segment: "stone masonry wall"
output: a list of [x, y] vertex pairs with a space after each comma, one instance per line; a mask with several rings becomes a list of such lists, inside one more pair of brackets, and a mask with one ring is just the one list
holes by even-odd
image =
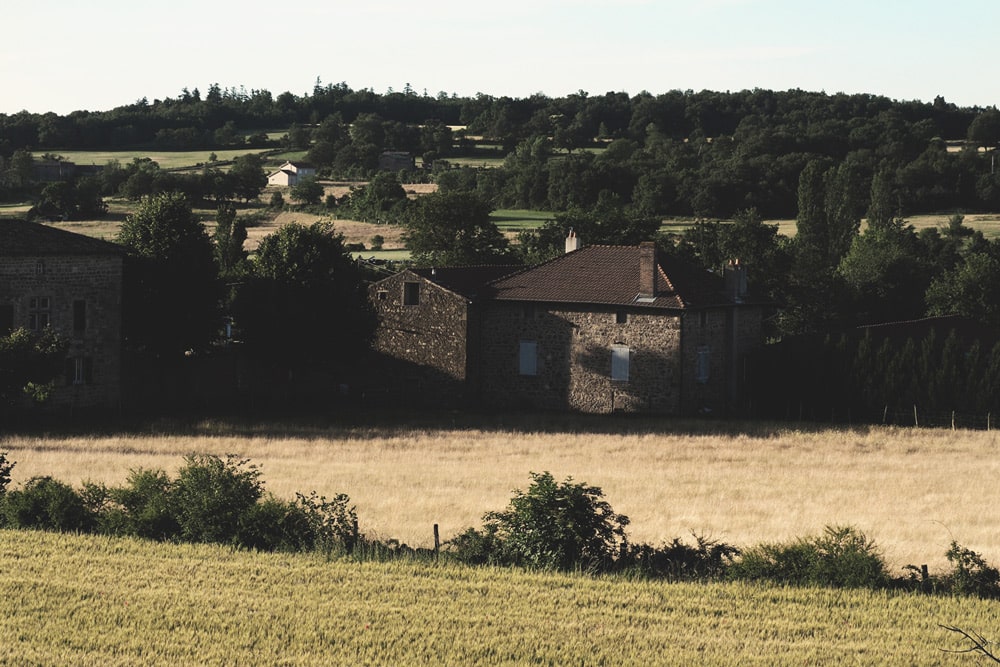
[[[69, 407], [114, 407], [119, 404], [121, 388], [121, 331], [122, 257], [114, 255], [67, 255], [63, 256], [17, 257], [0, 257], [0, 307], [13, 307], [13, 327], [31, 328], [33, 318], [37, 324], [46, 319], [51, 327], [70, 341], [65, 376], [59, 379], [52, 400], [53, 405]], [[74, 331], [74, 304], [77, 300], [84, 302], [83, 331]], [[75, 383], [72, 368], [76, 358], [84, 360], [85, 377]]]
[[[372, 376], [381, 376], [386, 386], [378, 388], [406, 401], [425, 404], [453, 405], [467, 399], [471, 389], [466, 386], [468, 372], [467, 345], [469, 308], [466, 299], [435, 284], [412, 272], [406, 271], [369, 286], [369, 299], [379, 319], [372, 348], [386, 360], [386, 367], [373, 370]], [[406, 306], [404, 298], [407, 283], [419, 284], [418, 304]]]
[[[492, 302], [483, 317], [482, 374], [483, 396], [486, 404], [509, 407], [522, 406], [543, 409], [567, 409], [597, 413], [618, 411], [675, 414], [680, 410], [680, 349], [681, 319], [676, 313], [637, 308], [618, 311], [599, 308], [566, 309], [562, 307], [512, 302]], [[533, 375], [520, 374], [520, 341], [533, 341], [537, 346], [537, 373]], [[612, 380], [612, 349], [614, 345], [628, 347], [628, 380]]]

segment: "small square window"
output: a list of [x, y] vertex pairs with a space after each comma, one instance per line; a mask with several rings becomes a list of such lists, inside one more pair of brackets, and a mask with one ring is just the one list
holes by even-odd
[[404, 282], [403, 301], [403, 305], [410, 306], [415, 306], [420, 304], [420, 283], [414, 282]]
[[615, 324], [626, 324], [628, 321], [628, 313], [623, 310], [618, 310], [615, 314]]
[[388, 292], [385, 290], [380, 290], [378, 291], [377, 292], [377, 299], [381, 301], [383, 301], [387, 300], [388, 296]]

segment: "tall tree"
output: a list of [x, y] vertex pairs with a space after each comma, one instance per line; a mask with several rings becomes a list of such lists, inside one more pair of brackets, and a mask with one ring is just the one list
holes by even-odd
[[308, 227], [292, 223], [265, 237], [258, 246], [250, 278], [238, 289], [233, 309], [236, 322], [251, 353], [257, 358], [290, 369], [321, 369], [333, 372], [350, 370], [365, 349], [374, 326], [358, 267], [346, 250], [342, 235], [336, 233], [330, 223], [318, 222]]
[[404, 239], [415, 262], [421, 265], [453, 266], [504, 262], [510, 257], [509, 242], [490, 219], [491, 207], [475, 194], [467, 192], [451, 192], [427, 194], [415, 201], [405, 221]]
[[187, 199], [179, 193], [167, 193], [144, 198], [134, 213], [125, 219], [116, 241], [131, 250], [126, 266], [126, 281], [124, 330], [127, 344], [134, 349], [165, 357], [206, 346], [216, 332], [218, 321], [219, 282], [212, 244], [203, 225], [195, 216]]

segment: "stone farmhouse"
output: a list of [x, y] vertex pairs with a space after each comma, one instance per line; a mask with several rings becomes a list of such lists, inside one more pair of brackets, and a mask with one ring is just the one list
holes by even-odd
[[503, 267], [409, 270], [373, 284], [369, 293], [380, 320], [374, 348], [387, 360], [396, 362], [389, 392], [402, 402], [444, 405], [476, 405], [599, 413], [638, 412], [676, 415], [702, 413], [729, 414], [742, 409], [742, 370], [746, 354], [761, 345], [764, 304], [748, 298], [745, 268], [733, 262], [722, 277], [658, 255], [655, 244], [579, 247], [578, 237], [567, 238], [567, 253], [549, 262], [489, 279]]
[[69, 341], [64, 377], [58, 380], [51, 400], [53, 405], [72, 408], [118, 406], [121, 393], [122, 352], [121, 347], [122, 289], [124, 249], [116, 245], [40, 224], [15, 221], [0, 221], [0, 336], [21, 327], [38, 332], [50, 326]]
[[268, 175], [268, 185], [284, 186], [288, 187], [295, 186], [302, 178], [313, 177], [316, 175], [316, 170], [313, 166], [303, 162], [295, 162], [287, 161], [275, 171]]

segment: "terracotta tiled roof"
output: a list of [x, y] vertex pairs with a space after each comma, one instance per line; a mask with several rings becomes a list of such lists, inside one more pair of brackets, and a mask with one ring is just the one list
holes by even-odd
[[453, 292], [469, 298], [475, 298], [484, 294], [484, 287], [493, 280], [510, 274], [519, 268], [515, 266], [491, 265], [482, 265], [478, 266], [429, 268], [416, 268], [411, 271]]
[[599, 246], [585, 247], [536, 266], [494, 281], [492, 298], [499, 300], [566, 303], [621, 306], [635, 306], [665, 309], [684, 309], [732, 303], [725, 298], [722, 278], [675, 259], [659, 257], [656, 275], [656, 295], [650, 299], [640, 299], [640, 246]]
[[125, 249], [118, 245], [37, 223], [18, 221], [0, 221], [0, 256], [41, 256], [64, 255], [106, 255], [125, 254]]

